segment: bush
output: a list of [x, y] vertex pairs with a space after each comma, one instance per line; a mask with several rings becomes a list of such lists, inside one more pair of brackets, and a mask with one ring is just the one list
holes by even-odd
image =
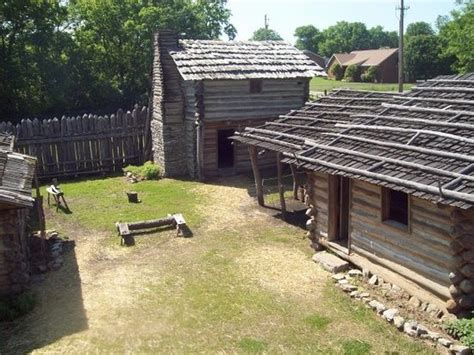
[[340, 80], [343, 78], [344, 74], [344, 70], [342, 66], [338, 63], [334, 63], [330, 68], [330, 73], [334, 76], [335, 80]]
[[345, 71], [344, 78], [345, 80], [355, 82], [360, 80], [360, 71], [358, 66], [354, 64], [352, 64], [348, 66]]
[[27, 292], [17, 296], [5, 297], [0, 298], [0, 321], [11, 321], [28, 313], [31, 312], [36, 304], [36, 298], [34, 294]]
[[365, 82], [370, 82], [372, 83], [376, 81], [378, 68], [375, 66], [370, 66], [366, 71], [366, 72], [361, 75], [361, 80]]
[[449, 334], [459, 339], [464, 344], [474, 350], [474, 311], [469, 319], [459, 319], [449, 323], [445, 325], [445, 329], [447, 330]]
[[149, 161], [144, 164], [140, 166], [136, 166], [130, 165], [124, 168], [123, 170], [126, 174], [129, 172], [138, 178], [142, 180], [149, 180], [160, 179], [162, 172], [160, 166]]

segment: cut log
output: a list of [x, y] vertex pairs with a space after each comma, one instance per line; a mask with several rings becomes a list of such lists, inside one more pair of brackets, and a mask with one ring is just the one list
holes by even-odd
[[474, 263], [470, 263], [465, 265], [459, 270], [468, 278], [474, 278]]
[[449, 299], [446, 303], [445, 307], [449, 313], [455, 314], [459, 312], [461, 308], [460, 307], [456, 301], [452, 299]]
[[449, 274], [449, 278], [453, 285], [457, 285], [462, 281], [466, 278], [465, 277], [462, 273], [458, 272], [452, 272]]
[[142, 221], [128, 223], [128, 228], [131, 230], [147, 229], [151, 228], [155, 228], [167, 225], [172, 225], [176, 222], [174, 216], [168, 216], [168, 217], [156, 220]]
[[452, 286], [449, 286], [449, 292], [453, 298], [457, 298], [463, 295], [463, 293], [461, 289], [454, 285], [450, 285]]

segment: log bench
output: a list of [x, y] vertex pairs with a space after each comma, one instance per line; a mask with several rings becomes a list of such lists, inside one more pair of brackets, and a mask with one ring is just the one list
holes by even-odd
[[161, 219], [143, 221], [133, 222], [117, 222], [116, 224], [117, 230], [121, 239], [121, 245], [127, 244], [128, 245], [133, 244], [132, 240], [134, 231], [135, 232], [155, 228], [165, 226], [171, 226], [175, 227], [177, 232], [176, 236], [191, 237], [192, 235], [191, 231], [187, 226], [183, 214], [173, 214]]

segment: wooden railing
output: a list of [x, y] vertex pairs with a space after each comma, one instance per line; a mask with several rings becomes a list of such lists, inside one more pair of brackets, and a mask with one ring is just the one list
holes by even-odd
[[37, 157], [38, 176], [44, 178], [49, 177], [72, 176], [97, 173], [108, 173], [121, 170], [125, 165], [134, 164], [141, 164], [144, 156], [144, 133], [147, 115], [147, 108], [135, 106], [132, 111], [125, 112], [119, 109], [116, 114], [100, 116], [91, 114], [75, 117], [66, 117], [43, 120], [33, 119], [35, 120], [25, 119], [15, 126], [8, 122], [0, 122], [0, 132], [12, 133], [15, 137], [15, 151]]

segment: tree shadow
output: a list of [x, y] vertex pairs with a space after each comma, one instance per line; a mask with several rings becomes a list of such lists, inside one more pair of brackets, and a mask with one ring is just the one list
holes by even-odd
[[47, 273], [44, 283], [32, 285], [32, 292], [37, 296], [37, 304], [31, 313], [13, 322], [0, 324], [0, 353], [7, 354], [29, 353], [34, 350], [41, 348], [53, 343], [62, 338], [88, 329], [88, 322], [83, 303], [81, 280], [80, 274], [75, 251], [75, 241], [64, 241], [63, 248], [64, 252], [63, 256], [64, 264], [59, 270]]

